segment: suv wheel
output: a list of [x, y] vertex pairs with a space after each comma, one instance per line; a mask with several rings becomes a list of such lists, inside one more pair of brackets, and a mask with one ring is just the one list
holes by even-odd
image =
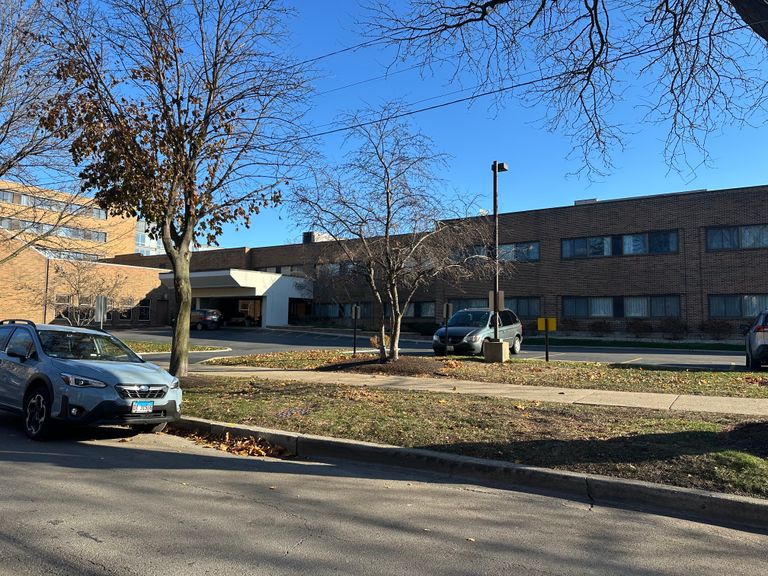
[[155, 433], [162, 432], [166, 428], [167, 424], [165, 423], [158, 424], [136, 424], [129, 426], [133, 431], [137, 433]]
[[519, 353], [521, 349], [521, 339], [517, 336], [516, 336], [513, 341], [510, 351], [513, 354], [519, 354]]
[[746, 363], [747, 367], [751, 370], [760, 370], [761, 368], [761, 364], [759, 361], [755, 361], [755, 359], [750, 355], [752, 354], [747, 353], [746, 358]]
[[31, 391], [26, 399], [24, 406], [24, 423], [26, 435], [33, 440], [40, 440], [45, 438], [50, 431], [52, 425], [51, 412], [51, 403], [48, 392], [44, 387], [38, 387]]

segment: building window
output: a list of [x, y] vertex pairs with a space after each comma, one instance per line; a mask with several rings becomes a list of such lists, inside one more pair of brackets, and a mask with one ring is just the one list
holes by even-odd
[[515, 312], [518, 316], [526, 318], [534, 318], [540, 316], [540, 299], [537, 297], [511, 297], [509, 298], [505, 298], [504, 305], [507, 308]]
[[133, 307], [123, 305], [119, 308], [118, 313], [118, 317], [120, 321], [131, 321], [133, 317]]
[[499, 244], [499, 259], [504, 261], [521, 262], [532, 262], [539, 261], [540, 257], [540, 243], [537, 241], [533, 242], [520, 242], [508, 244]]
[[487, 298], [478, 299], [480, 298], [468, 299], [450, 299], [449, 303], [453, 305], [453, 310], [456, 311], [467, 308], [489, 308], [489, 302]]
[[613, 256], [674, 253], [678, 251], [678, 233], [675, 229], [670, 231], [657, 231], [645, 233], [565, 239], [561, 239], [561, 253], [563, 259], [599, 258]]
[[404, 315], [405, 318], [435, 318], [435, 302], [411, 302], [406, 309]]
[[50, 224], [20, 220], [12, 218], [0, 218], [0, 227], [10, 230], [16, 230], [28, 233], [41, 234], [50, 232], [54, 235], [67, 238], [83, 240], [89, 240], [104, 243], [106, 243], [107, 233], [78, 228], [66, 227], [54, 227]]
[[606, 318], [611, 317], [618, 318], [622, 317], [635, 318], [663, 318], [680, 316], [680, 298], [679, 295], [600, 297], [563, 297], [563, 318]]
[[54, 298], [54, 313], [56, 317], [68, 317], [69, 309], [72, 304], [72, 295], [68, 294], [56, 294]]
[[711, 318], [751, 318], [756, 316], [762, 311], [768, 308], [768, 294], [760, 294], [756, 295], [709, 295], [709, 314]]
[[138, 321], [143, 322], [149, 322], [151, 317], [151, 300], [148, 298], [141, 300], [137, 306], [138, 316]]
[[713, 251], [758, 248], [764, 248], [768, 247], [768, 225], [752, 225], [748, 226], [736, 226], [708, 228], [706, 233], [707, 251]]

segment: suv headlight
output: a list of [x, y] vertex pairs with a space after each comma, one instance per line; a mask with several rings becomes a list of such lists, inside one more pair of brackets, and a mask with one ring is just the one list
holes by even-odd
[[63, 373], [60, 375], [65, 383], [66, 384], [73, 387], [82, 388], [105, 388], [107, 385], [103, 382], [90, 378]]
[[180, 387], [180, 383], [178, 378], [174, 377], [173, 378], [170, 384], [169, 385], [169, 389], [176, 389]]
[[465, 340], [473, 343], [478, 342], [483, 338], [479, 335], [475, 334], [471, 335], [466, 336]]

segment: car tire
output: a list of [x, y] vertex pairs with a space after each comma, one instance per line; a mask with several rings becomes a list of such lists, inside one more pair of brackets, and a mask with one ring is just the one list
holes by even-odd
[[195, 325], [195, 329], [198, 331], [202, 331], [204, 327], [202, 323], [203, 322], [197, 322]]
[[752, 354], [747, 353], [746, 358], [746, 366], [751, 370], [752, 370], [756, 371], [761, 369], [761, 364], [759, 361], [755, 361], [755, 359], [750, 355]]
[[510, 348], [510, 353], [513, 354], [519, 354], [519, 353], [521, 349], [521, 340], [520, 338], [516, 336], [513, 340], [512, 346]]
[[161, 423], [159, 424], [138, 424], [130, 425], [131, 430], [132, 430], [136, 433], [143, 434], [158, 433], [163, 431], [167, 427], [167, 423]]
[[50, 434], [53, 424], [52, 419], [50, 395], [45, 387], [40, 386], [31, 390], [25, 399], [24, 406], [24, 426], [26, 435], [33, 440], [43, 440]]

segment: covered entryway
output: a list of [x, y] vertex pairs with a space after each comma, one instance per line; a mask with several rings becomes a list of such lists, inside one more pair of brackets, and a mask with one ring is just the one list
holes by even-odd
[[[215, 308], [221, 311], [227, 323], [261, 326], [284, 326], [289, 324], [290, 301], [311, 299], [312, 294], [312, 283], [307, 279], [273, 273], [238, 269], [191, 272], [190, 276], [194, 308]], [[173, 273], [165, 273], [160, 275], [162, 283], [173, 286]]]

